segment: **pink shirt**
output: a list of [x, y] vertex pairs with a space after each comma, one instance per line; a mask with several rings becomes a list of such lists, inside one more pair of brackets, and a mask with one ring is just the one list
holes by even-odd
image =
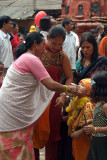
[[20, 72], [23, 73], [31, 73], [40, 81], [41, 81], [46, 78], [50, 77], [50, 76], [43, 65], [39, 58], [34, 55], [33, 55], [29, 53], [25, 53], [23, 54], [15, 61], [13, 65], [14, 69], [15, 69]]

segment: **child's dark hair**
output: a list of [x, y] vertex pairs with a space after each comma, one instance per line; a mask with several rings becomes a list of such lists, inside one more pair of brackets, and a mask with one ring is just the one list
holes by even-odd
[[14, 28], [16, 27], [17, 23], [14, 21], [12, 21], [12, 24]]
[[43, 39], [43, 35], [38, 32], [32, 32], [28, 34], [25, 41], [18, 46], [14, 52], [15, 57], [18, 58], [19, 57], [29, 49], [31, 48], [35, 40], [36, 41], [38, 45], [39, 44], [41, 43]]
[[93, 85], [92, 83], [91, 95], [92, 99], [95, 103], [98, 102], [103, 101], [107, 102], [107, 71], [105, 70], [101, 70], [103, 71], [99, 71], [95, 73], [92, 77], [92, 81]]

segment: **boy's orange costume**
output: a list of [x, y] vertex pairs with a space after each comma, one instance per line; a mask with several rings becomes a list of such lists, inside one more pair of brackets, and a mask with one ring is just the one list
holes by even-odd
[[[88, 121], [93, 119], [93, 106], [94, 106], [90, 101], [88, 97], [82, 97], [80, 98], [76, 97], [72, 99], [74, 100], [70, 102], [68, 108], [67, 106], [66, 110], [68, 113], [69, 117], [67, 122], [68, 126], [68, 133], [69, 135], [73, 132], [82, 128], [83, 122], [85, 123], [85, 117], [87, 121], [88, 123]], [[73, 138], [72, 143], [73, 155], [75, 160], [86, 160], [87, 155], [89, 150], [89, 144], [88, 135], [84, 134], [79, 137], [80, 138], [74, 139]], [[90, 94], [90, 87], [91, 87], [90, 83], [91, 79], [87, 78], [80, 81], [81, 82], [85, 85], [88, 95]]]

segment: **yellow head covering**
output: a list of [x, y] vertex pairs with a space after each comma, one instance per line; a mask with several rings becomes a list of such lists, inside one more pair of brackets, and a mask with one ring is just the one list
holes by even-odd
[[30, 28], [29, 32], [32, 32], [36, 31], [36, 28], [33, 24]]
[[90, 95], [91, 87], [91, 83], [90, 85], [91, 79], [89, 78], [84, 78], [86, 79], [83, 79], [79, 82], [81, 83], [82, 82], [86, 88], [88, 95]]

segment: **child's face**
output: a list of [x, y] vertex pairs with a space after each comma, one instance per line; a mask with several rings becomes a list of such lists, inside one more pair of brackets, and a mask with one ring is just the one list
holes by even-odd
[[78, 92], [77, 90], [78, 93], [79, 98], [80, 97], [87, 96], [87, 91], [85, 86], [82, 82], [80, 84], [79, 82], [78, 88]]

